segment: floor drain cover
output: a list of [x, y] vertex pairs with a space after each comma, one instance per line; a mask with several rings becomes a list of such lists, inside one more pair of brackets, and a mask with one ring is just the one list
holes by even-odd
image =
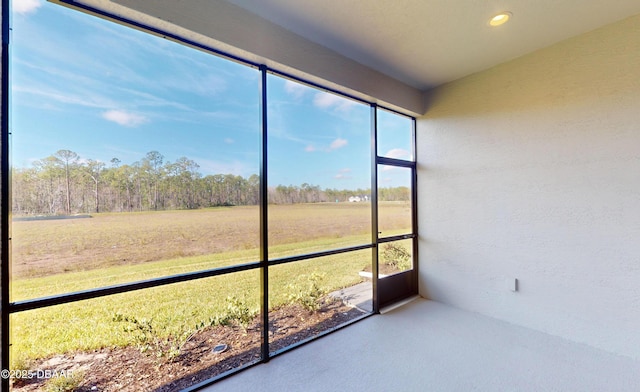
[[219, 344], [214, 347], [212, 351], [214, 354], [218, 354], [223, 352], [227, 350], [228, 346], [225, 344]]

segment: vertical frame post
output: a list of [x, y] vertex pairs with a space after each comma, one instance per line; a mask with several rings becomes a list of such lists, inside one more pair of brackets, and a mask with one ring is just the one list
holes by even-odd
[[377, 164], [377, 104], [371, 104], [371, 192], [371, 214], [372, 212], [371, 226], [372, 234], [371, 241], [374, 246], [372, 249], [372, 284], [373, 294], [372, 299], [373, 306], [372, 313], [379, 313], [378, 278], [379, 274], [378, 257], [378, 198], [377, 177], [378, 173]]
[[[10, 199], [9, 132], [9, 64], [10, 0], [2, 0], [2, 21], [1, 86], [1, 99], [0, 103], [1, 111], [0, 125], [1, 129], [0, 142], [0, 238], [1, 245], [0, 256], [0, 333], [0, 369], [9, 369], [9, 349], [10, 345], [9, 306], [10, 250], [10, 235], [9, 231]], [[9, 390], [9, 378], [0, 378], [0, 390]]]
[[262, 326], [261, 353], [263, 362], [269, 362], [269, 276], [268, 263], [269, 259], [268, 250], [268, 188], [267, 177], [268, 173], [267, 168], [268, 159], [267, 140], [267, 68], [264, 64], [259, 67], [260, 75], [260, 111], [261, 133], [260, 173], [260, 259], [262, 264], [261, 273], [261, 304]]
[[413, 164], [411, 168], [412, 177], [411, 190], [412, 206], [411, 204], [412, 218], [412, 232], [413, 236], [412, 243], [412, 254], [413, 258], [412, 263], [414, 272], [413, 277], [414, 283], [414, 287], [418, 288], [418, 275], [419, 271], [418, 254], [418, 206], [417, 175], [417, 132], [416, 119], [412, 117], [412, 148]]

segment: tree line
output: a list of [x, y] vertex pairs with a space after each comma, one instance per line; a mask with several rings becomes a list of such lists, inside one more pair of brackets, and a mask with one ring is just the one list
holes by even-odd
[[[148, 152], [142, 159], [131, 164], [124, 164], [117, 158], [112, 159], [109, 166], [105, 162], [89, 159], [81, 159], [77, 153], [69, 150], [59, 150], [54, 154], [34, 162], [30, 168], [12, 168], [12, 209], [15, 215], [43, 215], [183, 209], [193, 209], [222, 206], [255, 205], [259, 203], [259, 177], [256, 173], [247, 178], [231, 174], [202, 175], [196, 162], [186, 157], [179, 158], [174, 162], [165, 161], [164, 155], [156, 151]], [[268, 188], [268, 203], [279, 204], [346, 201], [352, 196], [371, 194], [369, 189], [344, 190], [332, 189], [322, 189], [318, 186], [305, 183], [299, 186], [285, 185]], [[379, 200], [410, 200], [410, 191], [405, 187], [380, 189]]]

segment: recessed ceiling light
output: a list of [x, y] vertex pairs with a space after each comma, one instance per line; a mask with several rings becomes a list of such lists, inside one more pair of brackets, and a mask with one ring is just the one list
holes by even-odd
[[502, 25], [505, 23], [512, 17], [512, 13], [508, 12], [501, 12], [490, 19], [489, 24], [489, 25], [494, 27]]

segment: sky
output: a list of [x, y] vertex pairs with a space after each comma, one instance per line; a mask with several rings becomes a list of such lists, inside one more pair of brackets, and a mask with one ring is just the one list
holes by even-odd
[[[13, 167], [27, 167], [61, 149], [74, 150], [83, 160], [94, 159], [109, 164], [115, 157], [123, 164], [131, 164], [142, 159], [149, 151], [159, 151], [167, 163], [184, 156], [196, 162], [202, 174], [232, 174], [246, 177], [259, 173], [260, 161], [259, 70], [158, 37], [40, 0], [13, 0], [12, 5], [11, 28], [10, 100], [11, 158]], [[270, 186], [312, 184], [322, 188], [365, 189], [370, 187], [371, 164], [370, 109], [368, 105], [270, 74], [267, 79], [268, 117], [268, 181]], [[389, 112], [379, 111], [378, 155], [411, 160], [411, 120]], [[379, 169], [380, 184], [390, 186], [408, 185], [405, 172], [387, 167]]]

